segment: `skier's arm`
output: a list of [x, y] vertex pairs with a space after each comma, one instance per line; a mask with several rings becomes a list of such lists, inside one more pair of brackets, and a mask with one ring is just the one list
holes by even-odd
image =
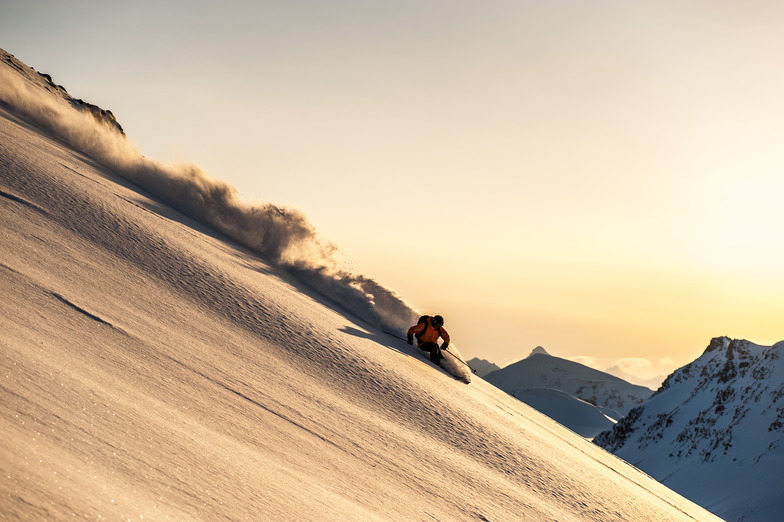
[[444, 341], [444, 342], [440, 348], [445, 350], [448, 348], [450, 341], [450, 337], [447, 331], [442, 327], [441, 326], [440, 331], [441, 336]]
[[413, 338], [415, 334], [420, 334], [427, 325], [424, 323], [420, 323], [413, 326], [408, 330], [407, 336], [407, 340], [409, 344], [413, 344]]

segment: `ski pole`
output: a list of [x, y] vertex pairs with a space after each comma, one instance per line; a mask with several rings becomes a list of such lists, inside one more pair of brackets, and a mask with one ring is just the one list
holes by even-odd
[[[452, 356], [453, 358], [467, 367], [472, 370], [473, 373], [476, 373], [476, 369], [473, 368], [461, 359], [452, 353], [447, 350], [449, 349], [445, 349], [441, 352], [445, 352]], [[389, 335], [398, 339], [403, 340], [407, 342], [407, 339], [385, 330], [381, 331]]]
[[387, 334], [398, 339], [405, 341], [407, 341], [407, 339], [405, 338], [385, 330], [381, 330], [382, 332]]
[[447, 349], [443, 349], [442, 352], [446, 352], [458, 361], [467, 367], [472, 370], [473, 373], [476, 373], [477, 370], [473, 368], [461, 359], [457, 357], [457, 356], [453, 354]]

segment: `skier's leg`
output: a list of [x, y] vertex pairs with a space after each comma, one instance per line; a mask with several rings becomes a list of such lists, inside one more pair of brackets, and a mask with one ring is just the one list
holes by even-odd
[[433, 363], [437, 365], [439, 363], [441, 356], [439, 348], [436, 343], [426, 343], [420, 346], [421, 350], [430, 352], [430, 358]]

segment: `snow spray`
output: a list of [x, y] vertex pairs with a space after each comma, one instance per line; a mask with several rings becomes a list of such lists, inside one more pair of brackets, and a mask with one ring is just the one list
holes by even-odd
[[194, 164], [166, 165], [148, 159], [138, 152], [115, 122], [110, 124], [99, 116], [112, 113], [74, 99], [61, 87], [53, 84], [50, 77], [38, 73], [0, 49], [0, 100], [9, 105], [16, 113], [139, 186], [182, 213], [227, 236], [255, 252], [274, 265], [288, 271], [313, 288], [372, 325], [399, 331], [414, 323], [419, 315], [395, 293], [368, 277], [348, 272], [342, 268], [335, 254], [337, 249], [334, 245], [319, 238], [315, 229], [302, 212], [268, 203], [249, 203], [242, 201], [233, 187], [220, 180], [214, 179]]

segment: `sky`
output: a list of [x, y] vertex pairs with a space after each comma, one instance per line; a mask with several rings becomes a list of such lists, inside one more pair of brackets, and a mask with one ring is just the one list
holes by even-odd
[[534, 347], [642, 382], [665, 375], [699, 357], [712, 337], [725, 335], [767, 345], [784, 339], [784, 235], [780, 234], [784, 190], [784, 4], [774, 1], [434, 1], [358, 1], [202, 2], [28, 1], [4, 0], [0, 6], [0, 46], [65, 87], [71, 95], [111, 110], [142, 154], [166, 162], [191, 162], [236, 187], [243, 198], [302, 209], [322, 236], [336, 245], [347, 268], [379, 280], [423, 313], [440, 313], [462, 354], [504, 365], [527, 356]]

